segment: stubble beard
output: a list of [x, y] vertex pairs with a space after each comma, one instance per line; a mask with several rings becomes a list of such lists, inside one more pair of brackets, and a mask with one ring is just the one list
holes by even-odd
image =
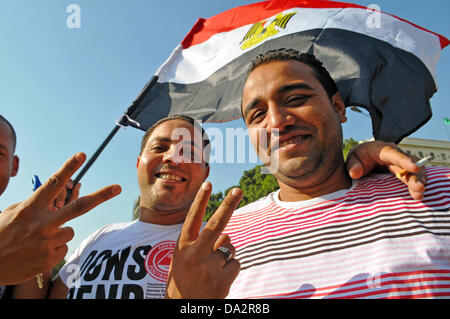
[[341, 153], [333, 150], [334, 148], [329, 145], [320, 148], [316, 148], [309, 154], [300, 155], [285, 160], [279, 159], [280, 163], [278, 168], [274, 175], [278, 181], [283, 183], [293, 188], [300, 189], [306, 189], [317, 186], [327, 180], [339, 167], [342, 161], [343, 161]]
[[166, 187], [164, 194], [159, 194], [156, 190], [152, 189], [148, 190], [147, 194], [141, 195], [141, 206], [148, 208], [153, 211], [161, 212], [161, 214], [168, 215], [178, 212], [182, 210], [189, 210], [191, 203], [186, 203], [183, 201], [178, 202], [180, 198], [175, 196], [171, 192], [170, 187]]

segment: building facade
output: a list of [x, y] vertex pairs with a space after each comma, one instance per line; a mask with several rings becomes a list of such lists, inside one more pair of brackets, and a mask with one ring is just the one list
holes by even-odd
[[434, 159], [426, 166], [443, 166], [450, 167], [450, 141], [435, 140], [416, 138], [406, 137], [397, 145], [408, 154], [418, 156], [416, 157], [423, 158], [429, 156], [434, 156]]

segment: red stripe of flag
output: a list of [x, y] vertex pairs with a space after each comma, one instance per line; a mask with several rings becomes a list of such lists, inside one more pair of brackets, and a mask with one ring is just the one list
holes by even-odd
[[[181, 43], [184, 49], [205, 42], [215, 34], [230, 31], [246, 25], [257, 23], [273, 16], [280, 12], [287, 10], [294, 7], [303, 8], [323, 9], [340, 8], [357, 8], [367, 10], [367, 7], [349, 3], [321, 0], [271, 0], [247, 5], [230, 9], [207, 19], [199, 18], [191, 30], [186, 36]], [[450, 44], [450, 40], [441, 35], [426, 29], [408, 21], [391, 14], [380, 11], [402, 21], [422, 30], [433, 34], [439, 37], [442, 49]], [[368, 10], [376, 11], [373, 8]]]

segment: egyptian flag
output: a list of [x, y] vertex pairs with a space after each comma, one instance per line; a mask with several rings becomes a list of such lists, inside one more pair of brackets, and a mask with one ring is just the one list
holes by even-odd
[[141, 100], [130, 116], [141, 124], [140, 128], [144, 130], [160, 118], [170, 114], [181, 113], [206, 122], [223, 122], [241, 118], [240, 106], [241, 96], [249, 62], [258, 55], [272, 49], [289, 48], [313, 54], [322, 61], [334, 79], [347, 106], [361, 106], [371, 114], [374, 138], [387, 141], [398, 142], [427, 122], [432, 115], [429, 100], [438, 88], [435, 71], [442, 49], [449, 44], [449, 39], [395, 16], [366, 7], [341, 2], [314, 0], [272, 0], [234, 8], [207, 19], [200, 18], [187, 35], [156, 73], [157, 82]]

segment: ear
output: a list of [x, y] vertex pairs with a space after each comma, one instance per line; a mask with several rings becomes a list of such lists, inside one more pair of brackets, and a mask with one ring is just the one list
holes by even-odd
[[336, 93], [332, 98], [332, 103], [335, 110], [341, 123], [345, 123], [347, 120], [346, 113], [346, 109], [345, 104], [340, 94], [338, 93]]
[[140, 167], [139, 166], [140, 160], [140, 156], [139, 155], [137, 159], [136, 168]]
[[14, 155], [12, 165], [11, 175], [9, 176], [14, 177], [17, 175], [19, 167], [19, 157], [16, 155]]
[[210, 169], [210, 165], [206, 165], [205, 167], [206, 171], [205, 181], [206, 179], [209, 175]]

